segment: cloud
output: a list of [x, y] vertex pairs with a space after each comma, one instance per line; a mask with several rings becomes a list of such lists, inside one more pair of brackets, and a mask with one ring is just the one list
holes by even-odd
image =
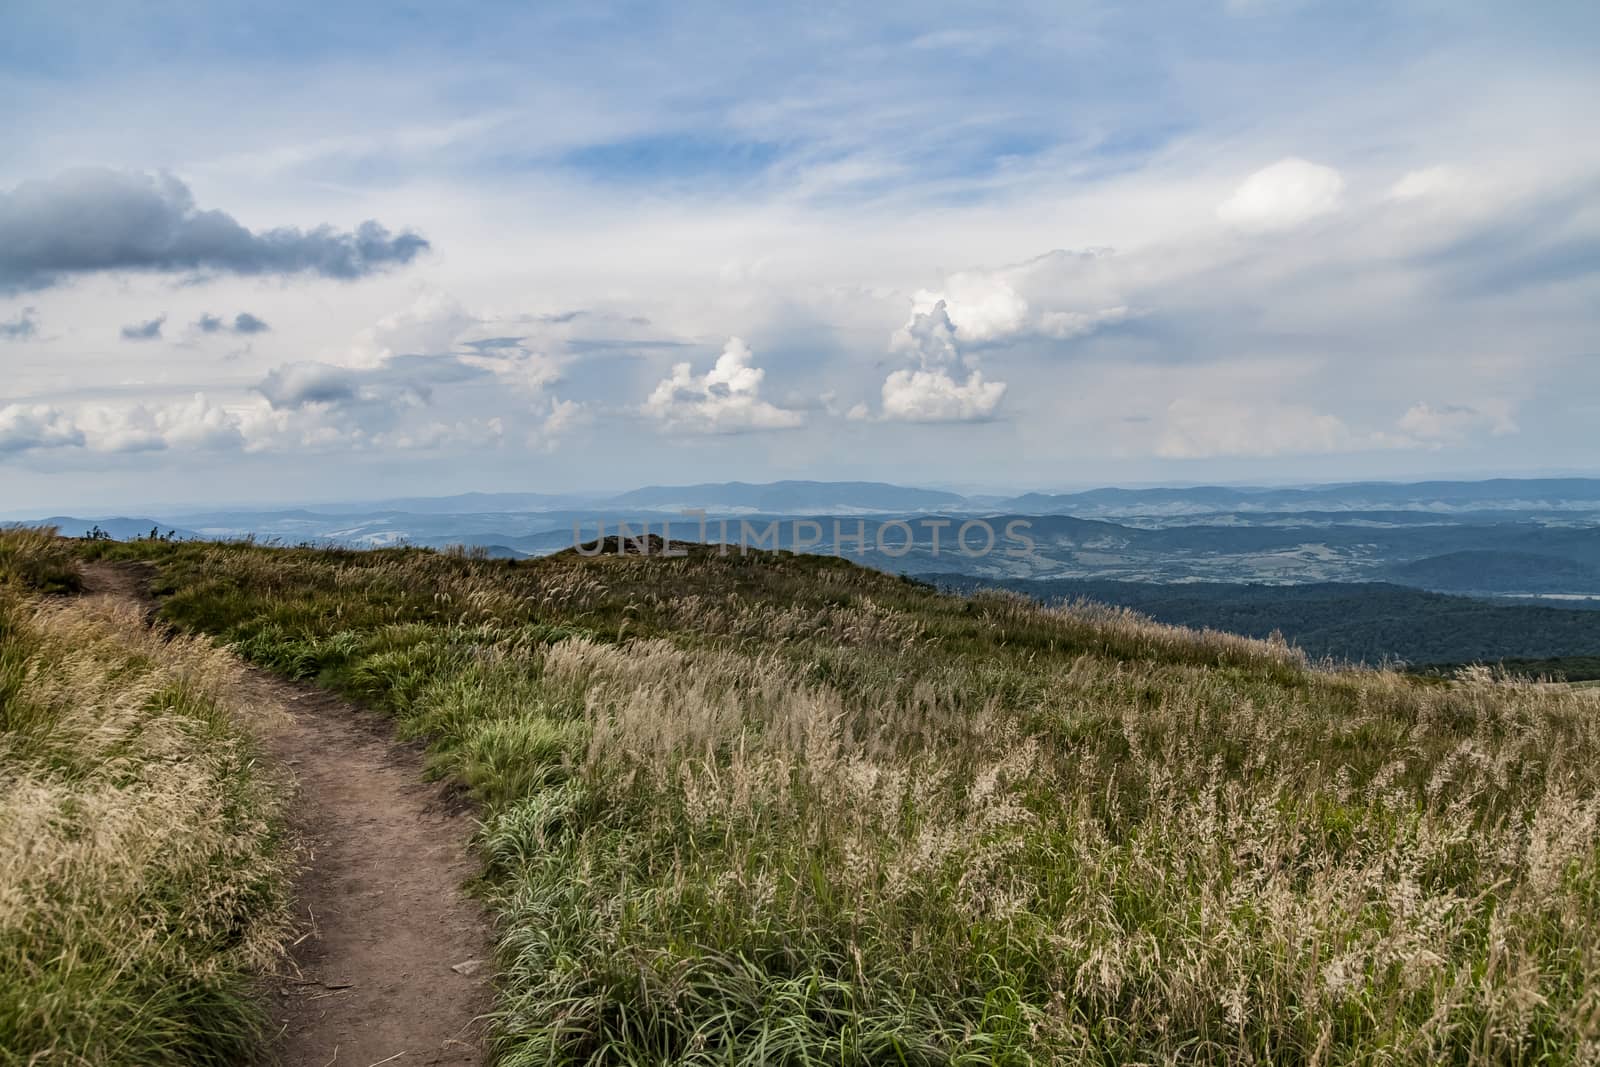
[[1345, 182], [1337, 170], [1296, 157], [1289, 157], [1262, 169], [1249, 176], [1217, 210], [1218, 216], [1225, 222], [1245, 230], [1261, 232], [1272, 232], [1288, 230], [1339, 208]]
[[352, 353], [352, 361], [373, 367], [396, 355], [440, 353], [453, 349], [462, 335], [480, 323], [479, 318], [467, 311], [457, 299], [445, 292], [431, 291], [419, 296], [410, 307], [385, 317], [356, 335]]
[[35, 449], [81, 446], [84, 442], [83, 434], [67, 415], [55, 407], [39, 404], [30, 405], [8, 404], [0, 407], [0, 456]]
[[0, 321], [0, 341], [17, 341], [30, 339], [37, 333], [37, 327], [34, 315], [36, 310], [32, 307], [24, 307], [16, 319], [9, 321]]
[[1424, 445], [1435, 448], [1464, 443], [1472, 437], [1487, 434], [1498, 437], [1517, 433], [1519, 429], [1515, 421], [1506, 413], [1490, 413], [1470, 406], [1446, 404], [1436, 407], [1425, 402], [1419, 402], [1406, 411], [1396, 424], [1402, 432]]
[[85, 435], [87, 445], [94, 451], [105, 453], [130, 453], [160, 451], [166, 449], [167, 444], [154, 414], [141, 403], [130, 407], [87, 406], [78, 413], [77, 420]]
[[[986, 381], [971, 357], [963, 357], [957, 342], [957, 332], [943, 300], [927, 311], [914, 311], [909, 321], [891, 338], [891, 350], [907, 351], [916, 359], [918, 367], [890, 372], [881, 387], [882, 417], [888, 420], [918, 422], [951, 422], [982, 421], [992, 417], [1007, 388], [1006, 383]], [[951, 371], [965, 364], [969, 369], [960, 382]], [[852, 409], [851, 418], [859, 418], [858, 409]]]
[[964, 382], [957, 382], [945, 371], [900, 370], [890, 373], [882, 387], [883, 418], [892, 420], [918, 422], [961, 422], [986, 420], [992, 416], [1007, 387], [1002, 382], [985, 382], [980, 371], [973, 371]]
[[129, 406], [87, 405], [72, 413], [47, 405], [8, 405], [0, 409], [0, 454], [40, 449], [76, 447], [99, 453], [129, 453], [159, 451], [172, 447], [215, 449], [239, 447], [244, 444], [240, 418], [198, 393], [183, 404], [150, 406], [141, 403]]
[[285, 364], [271, 370], [255, 388], [274, 410], [291, 410], [317, 406], [337, 407], [363, 404], [389, 408], [424, 406], [431, 401], [433, 386], [468, 381], [488, 373], [453, 356], [394, 356], [375, 367], [350, 368], [309, 361]]
[[800, 427], [805, 421], [801, 412], [780, 408], [760, 399], [758, 391], [766, 371], [751, 364], [752, 352], [742, 339], [733, 336], [727, 343], [712, 369], [702, 376], [694, 376], [690, 362], [682, 362], [675, 365], [670, 376], [657, 385], [643, 406], [643, 412], [669, 429], [703, 433], [730, 433]]
[[228, 332], [239, 335], [252, 335], [269, 331], [270, 327], [265, 321], [248, 312], [239, 312], [230, 324], [220, 317], [209, 313], [203, 313], [193, 325], [195, 329], [204, 334], [214, 334], [222, 332]]
[[1390, 429], [1355, 429], [1336, 415], [1325, 413], [1303, 404], [1184, 396], [1167, 406], [1164, 429], [1156, 442], [1155, 453], [1163, 458], [1196, 459], [1336, 454], [1361, 451], [1426, 448], [1433, 449], [1462, 445], [1481, 435], [1505, 436], [1519, 432], [1516, 422], [1507, 414], [1486, 411], [1463, 405], [1414, 404]]
[[270, 371], [256, 388], [274, 409], [299, 408], [319, 404], [335, 405], [355, 400], [357, 388], [355, 371], [317, 362], [300, 362], [283, 365]]
[[[1027, 339], [1070, 340], [1136, 317], [1140, 314], [1118, 298], [1104, 268], [1112, 257], [1108, 249], [1082, 251], [1056, 250], [1020, 263], [993, 269], [967, 270], [948, 275], [938, 290], [919, 290], [913, 297], [913, 315], [930, 313], [941, 302], [963, 346], [981, 346]], [[914, 349], [916, 344], [900, 337], [897, 347]]]
[[311, 230], [286, 227], [252, 232], [223, 211], [197, 209], [190, 189], [177, 177], [92, 168], [66, 171], [50, 179], [25, 181], [9, 193], [0, 192], [0, 290], [41, 289], [73, 275], [109, 271], [207, 272], [260, 275], [310, 274], [349, 280], [407, 262], [430, 247], [427, 240], [411, 232], [395, 235], [376, 221], [365, 221], [350, 232], [323, 225]]
[[164, 314], [148, 321], [123, 326], [120, 331], [122, 339], [128, 341], [143, 341], [160, 339], [165, 319]]
[[1468, 182], [1457, 169], [1447, 166], [1436, 166], [1406, 173], [1391, 186], [1387, 194], [1391, 200], [1409, 201], [1448, 195], [1459, 192], [1465, 188]]
[[1167, 408], [1164, 431], [1155, 443], [1155, 454], [1168, 459], [1203, 459], [1225, 457], [1262, 457], [1335, 453], [1382, 446], [1381, 438], [1365, 438], [1353, 432], [1341, 418], [1299, 404], [1247, 403], [1235, 401], [1191, 397], [1174, 400]]

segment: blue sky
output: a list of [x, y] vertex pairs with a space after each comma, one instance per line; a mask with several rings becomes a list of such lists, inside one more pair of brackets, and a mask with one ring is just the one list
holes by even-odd
[[965, 487], [1050, 488], [1121, 482], [1288, 481], [1600, 470], [1600, 69], [1594, 4], [1308, 3], [950, 5], [60, 4], [13, 0], [0, 9], [0, 94], [10, 105], [0, 179], [0, 511], [491, 490], [564, 489], [729, 479], [864, 478]]

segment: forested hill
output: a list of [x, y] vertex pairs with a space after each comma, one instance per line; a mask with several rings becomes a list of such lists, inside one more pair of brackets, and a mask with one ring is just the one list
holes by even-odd
[[1541, 659], [1600, 655], [1600, 611], [1516, 604], [1502, 605], [1474, 598], [1437, 594], [1384, 583], [1321, 583], [1289, 586], [1219, 583], [1165, 584], [1065, 579], [1001, 580], [942, 575], [933, 579], [939, 586], [964, 592], [987, 587], [1007, 588], [1044, 601], [1087, 599], [1131, 608], [1163, 622], [1198, 628], [1212, 628], [1257, 637], [1279, 633], [1314, 657], [1373, 664], [1400, 661], [1412, 664], [1494, 662], [1504, 659]]

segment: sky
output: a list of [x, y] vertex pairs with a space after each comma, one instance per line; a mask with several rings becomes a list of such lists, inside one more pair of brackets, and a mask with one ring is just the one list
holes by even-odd
[[1590, 3], [1328, 2], [909, 4], [111, 3], [10, 0], [0, 7], [0, 98], [8, 103], [0, 162], [0, 512], [325, 501], [485, 490], [573, 491], [726, 480], [869, 479], [970, 490], [1600, 473], [1600, 5]]

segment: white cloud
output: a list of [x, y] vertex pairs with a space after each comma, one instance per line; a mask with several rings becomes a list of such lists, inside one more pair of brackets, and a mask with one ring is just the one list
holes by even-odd
[[1457, 169], [1447, 166], [1436, 166], [1404, 173], [1388, 190], [1388, 197], [1393, 200], [1408, 201], [1450, 195], [1463, 189], [1466, 184], [1465, 178]]
[[1364, 437], [1352, 431], [1341, 418], [1298, 404], [1247, 403], [1236, 401], [1181, 397], [1166, 408], [1164, 428], [1154, 444], [1156, 456], [1174, 459], [1194, 459], [1228, 457], [1259, 457], [1336, 453], [1383, 446], [1380, 438]]
[[1025, 332], [1029, 323], [1029, 305], [1001, 272], [968, 271], [950, 275], [941, 291], [923, 290], [916, 292], [913, 303], [913, 316], [906, 330], [941, 304], [950, 323], [965, 341], [977, 344], [1011, 338]]
[[478, 354], [461, 355], [457, 357], [463, 365], [488, 370], [508, 386], [526, 394], [539, 395], [549, 386], [561, 381], [568, 359], [540, 352], [517, 349], [509, 349]]
[[752, 352], [742, 339], [735, 337], [729, 339], [713, 368], [704, 375], [694, 376], [690, 362], [682, 362], [675, 365], [670, 376], [657, 385], [643, 406], [643, 412], [669, 429], [705, 433], [726, 433], [799, 427], [805, 422], [801, 412], [780, 408], [760, 399], [758, 391], [766, 371], [751, 364]]
[[220, 449], [243, 446], [244, 440], [239, 417], [222, 406], [213, 403], [202, 393], [196, 393], [189, 402], [162, 408], [156, 412], [156, 425], [169, 446], [183, 448]]
[[1289, 157], [1253, 173], [1217, 209], [1218, 216], [1225, 222], [1246, 230], [1265, 232], [1288, 230], [1339, 208], [1345, 182], [1337, 170], [1296, 157]]
[[377, 366], [398, 355], [419, 354], [436, 354], [448, 352], [464, 334], [480, 321], [468, 312], [458, 300], [445, 292], [431, 291], [418, 296], [410, 307], [385, 317], [357, 334], [350, 353], [351, 365], [362, 367]]
[[0, 455], [28, 450], [80, 446], [84, 443], [84, 436], [67, 414], [52, 406], [40, 404], [8, 404], [0, 407]]
[[78, 412], [77, 420], [85, 435], [88, 447], [94, 451], [106, 453], [125, 453], [159, 451], [167, 448], [167, 443], [152, 413], [142, 403], [128, 407], [117, 407], [102, 405], [87, 405]]
[[69, 420], [79, 433], [81, 442], [94, 453], [127, 453], [160, 451], [170, 448], [194, 450], [212, 450], [244, 447], [245, 440], [240, 417], [211, 401], [201, 392], [185, 402], [152, 406], [142, 403], [125, 406], [94, 404], [82, 406]]
[[1172, 402], [1166, 410], [1164, 428], [1156, 442], [1155, 454], [1167, 458], [1184, 459], [1338, 454], [1362, 451], [1423, 448], [1434, 449], [1462, 445], [1481, 435], [1503, 436], [1519, 432], [1516, 422], [1504, 411], [1491, 412], [1463, 405], [1414, 404], [1390, 429], [1357, 429], [1336, 415], [1325, 413], [1303, 404], [1187, 397]]
[[[917, 360], [918, 367], [890, 372], [881, 388], [882, 417], [889, 420], [919, 422], [980, 421], [992, 417], [1007, 388], [1006, 383], [985, 381], [972, 356], [963, 356], [957, 343], [957, 331], [943, 301], [938, 301], [928, 311], [914, 311], [909, 321], [891, 339], [891, 349], [908, 352]], [[951, 371], [964, 364], [969, 370], [959, 382]]]
[[1436, 407], [1425, 402], [1419, 402], [1411, 407], [1398, 421], [1398, 428], [1407, 435], [1426, 446], [1437, 447], [1463, 444], [1472, 437], [1487, 434], [1498, 437], [1517, 433], [1519, 428], [1514, 420], [1505, 411], [1493, 413], [1468, 406], [1447, 404]]
[[542, 427], [543, 434], [548, 438], [558, 437], [587, 421], [589, 417], [587, 406], [577, 401], [552, 398], [550, 409]]
[[[1123, 301], [1114, 297], [1108, 279], [1094, 269], [1110, 259], [1108, 251], [1073, 252], [1058, 250], [1006, 267], [962, 271], [947, 276], [938, 290], [921, 289], [913, 296], [913, 317], [902, 334], [916, 321], [916, 315], [929, 313], [940, 303], [963, 346], [995, 344], [1032, 337], [1065, 340], [1087, 335], [1102, 327], [1127, 320], [1137, 314]], [[915, 348], [914, 340], [897, 335], [896, 348]]]
[[1007, 387], [1003, 382], [985, 382], [980, 371], [975, 370], [959, 383], [946, 371], [900, 370], [891, 373], [882, 385], [883, 415], [886, 419], [915, 422], [951, 422], [980, 421], [992, 417]]

